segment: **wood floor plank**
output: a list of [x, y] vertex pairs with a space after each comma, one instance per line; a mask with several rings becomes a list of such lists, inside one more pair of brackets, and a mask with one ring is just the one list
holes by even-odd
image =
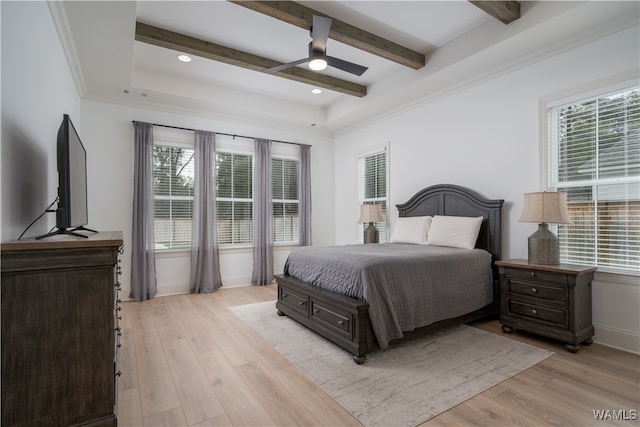
[[121, 392], [139, 388], [139, 379], [137, 367], [135, 345], [134, 332], [132, 327], [121, 325], [120, 330], [121, 336], [118, 360], [119, 364], [118, 368], [121, 374], [119, 378], [119, 390]]
[[277, 425], [254, 393], [251, 386], [245, 382], [233, 365], [228, 360], [222, 351], [217, 351], [198, 355], [199, 362], [209, 382], [219, 398], [228, 418], [233, 425], [251, 426], [260, 425]]
[[180, 295], [170, 299], [169, 305], [176, 321], [182, 332], [182, 336], [186, 338], [192, 347], [195, 353], [205, 353], [219, 349], [216, 342], [199, 320], [197, 315], [194, 311], [194, 300], [199, 298], [199, 295], [193, 294], [186, 295]]
[[159, 342], [156, 349], [150, 348], [146, 351], [137, 354], [137, 361], [140, 386], [141, 404], [143, 417], [181, 407], [181, 403], [178, 396], [173, 377], [172, 376], [161, 344]]
[[118, 396], [118, 426], [123, 427], [135, 427], [143, 425], [143, 420], [140, 399], [140, 393], [138, 389], [131, 388], [123, 391], [119, 391]]
[[158, 413], [144, 418], [144, 426], [149, 427], [187, 427], [188, 425], [182, 410], [183, 409], [179, 407], [174, 409]]
[[199, 320], [203, 326], [213, 338], [220, 350], [224, 352], [225, 354], [234, 365], [240, 365], [246, 363], [251, 356], [247, 347], [238, 335], [228, 328], [224, 320], [229, 316], [234, 316], [224, 305], [213, 299], [205, 297], [195, 303], [200, 306], [200, 315]]
[[326, 425], [343, 426], [357, 426], [362, 427], [362, 424], [346, 410], [340, 407], [341, 411], [336, 408], [336, 402], [314, 383], [301, 371], [296, 367], [291, 365], [285, 368], [277, 370], [273, 372], [276, 379], [288, 390], [296, 390], [296, 396], [303, 404], [308, 411], [315, 417], [322, 420]]
[[305, 426], [318, 425], [322, 424], [321, 420], [314, 417], [297, 399], [297, 395], [291, 391], [280, 386], [278, 381], [274, 378], [273, 374], [260, 365], [254, 362], [249, 362], [236, 368], [245, 382], [251, 385], [258, 399], [267, 410], [271, 418], [275, 421], [277, 425], [298, 426]]
[[[210, 426], [229, 425], [235, 426], [276, 425], [358, 426], [359, 422], [246, 325], [234, 316], [228, 307], [276, 299], [276, 286], [247, 286], [236, 288], [223, 288], [211, 294], [186, 295], [163, 297], [140, 303], [125, 302], [122, 311], [123, 345], [120, 362], [123, 375], [120, 380], [119, 409], [119, 425], [177, 426], [182, 425]], [[631, 425], [629, 421], [596, 421], [592, 410], [640, 410], [640, 356], [596, 344], [582, 347], [577, 354], [567, 352], [562, 343], [526, 333], [503, 334], [497, 320], [474, 322], [475, 327], [556, 352], [553, 356], [519, 374], [425, 422], [423, 426], [456, 426]], [[184, 397], [200, 392], [217, 399], [213, 416], [200, 406], [191, 409], [186, 402], [199, 400]], [[193, 387], [186, 378], [197, 383]], [[214, 398], [205, 398], [207, 404]]]
[[154, 319], [160, 340], [164, 342], [179, 339], [183, 336], [182, 331], [177, 323], [173, 312], [170, 308], [171, 303], [177, 298], [155, 298], [149, 302], [149, 307]]
[[188, 342], [184, 338], [163, 343], [169, 367], [173, 376], [177, 392], [180, 398], [184, 415], [189, 425], [202, 422], [223, 415], [225, 412], [215, 393], [211, 388]]
[[121, 312], [123, 319], [130, 318], [134, 334], [136, 354], [143, 352], [153, 351], [160, 343], [160, 339], [150, 305], [143, 303], [132, 302], [122, 304], [123, 309]]
[[171, 376], [152, 312], [153, 304], [135, 303], [124, 303], [122, 313], [123, 318], [130, 316], [134, 333], [134, 346], [136, 354], [136, 363], [140, 393], [141, 412], [144, 417], [180, 407], [180, 403], [172, 376]]

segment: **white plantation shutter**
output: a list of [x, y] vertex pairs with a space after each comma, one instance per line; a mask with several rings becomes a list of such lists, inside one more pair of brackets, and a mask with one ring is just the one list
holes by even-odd
[[640, 272], [640, 89], [636, 87], [550, 108], [550, 159], [551, 183], [554, 188], [567, 194], [569, 210], [573, 224], [560, 226], [558, 235], [561, 243], [561, 262], [597, 266], [606, 269]]
[[253, 240], [253, 156], [249, 155], [230, 152], [217, 152], [216, 157], [216, 198], [218, 243], [222, 245], [239, 244], [251, 244]]
[[[388, 158], [386, 149], [381, 150], [364, 155], [359, 158], [359, 200], [360, 204], [380, 204], [384, 221], [374, 223], [379, 232], [379, 242], [388, 242], [388, 197], [387, 192], [388, 188], [387, 171]], [[363, 231], [369, 224], [360, 224], [358, 236], [359, 242], [363, 242]]]
[[154, 147], [153, 165], [154, 187], [154, 234], [157, 249], [187, 248], [191, 246], [193, 206], [194, 148], [170, 145], [164, 145], [156, 143]]
[[299, 187], [300, 161], [298, 160], [273, 157], [272, 160], [272, 186], [273, 208], [273, 222], [274, 244], [281, 244], [286, 243], [293, 244], [297, 244], [299, 240], [300, 225], [299, 220]]

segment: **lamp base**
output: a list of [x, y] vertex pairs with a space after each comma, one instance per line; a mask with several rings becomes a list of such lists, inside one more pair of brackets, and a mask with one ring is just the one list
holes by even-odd
[[548, 229], [548, 225], [545, 223], [540, 223], [537, 231], [528, 237], [528, 261], [530, 264], [557, 265], [560, 263], [559, 258], [559, 242], [555, 234]]
[[364, 242], [365, 244], [374, 243], [378, 243], [379, 241], [379, 233], [375, 226], [373, 222], [369, 222], [369, 223], [368, 227], [364, 230]]

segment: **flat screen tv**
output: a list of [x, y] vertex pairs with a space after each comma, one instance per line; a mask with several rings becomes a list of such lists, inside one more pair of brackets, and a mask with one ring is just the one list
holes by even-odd
[[81, 237], [88, 236], [75, 232], [80, 230], [95, 231], [84, 227], [88, 222], [86, 151], [76, 130], [69, 116], [65, 113], [57, 135], [57, 160], [58, 182], [58, 200], [56, 212], [56, 229], [50, 233], [37, 238], [43, 238], [58, 234], [69, 234]]

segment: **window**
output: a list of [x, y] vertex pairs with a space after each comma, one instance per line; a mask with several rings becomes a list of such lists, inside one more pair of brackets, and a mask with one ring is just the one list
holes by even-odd
[[217, 152], [216, 157], [216, 202], [218, 243], [224, 245], [251, 244], [253, 240], [253, 156], [249, 155], [230, 152]]
[[[359, 200], [360, 204], [368, 203], [379, 204], [381, 207], [383, 217], [383, 221], [375, 223], [376, 228], [378, 229], [380, 242], [386, 242], [388, 233], [387, 190], [388, 185], [387, 178], [387, 150], [385, 149], [364, 155], [359, 158]], [[368, 224], [361, 224], [358, 238], [361, 243], [363, 240], [363, 232]]]
[[297, 244], [299, 241], [299, 234], [300, 228], [298, 211], [299, 203], [299, 173], [300, 161], [296, 160], [281, 158], [272, 158], [272, 187], [273, 209], [273, 240], [275, 244]]
[[154, 232], [156, 247], [160, 249], [183, 248], [191, 246], [193, 203], [194, 164], [193, 159], [194, 152], [193, 148], [155, 144], [153, 154], [154, 204], [155, 213], [154, 222]]
[[640, 88], [634, 87], [629, 89], [555, 106], [549, 107], [550, 139], [550, 168], [551, 186], [567, 194], [569, 210], [573, 223], [559, 228], [561, 262], [589, 265], [620, 271], [640, 272]]
[[[153, 164], [155, 210], [154, 233], [157, 249], [184, 249], [191, 248], [193, 211], [194, 169], [194, 150], [190, 134], [186, 137], [170, 134], [165, 136], [166, 141], [155, 141]], [[253, 244], [253, 170], [254, 166], [253, 141], [239, 141], [220, 138], [221, 142], [215, 156], [216, 211], [218, 244], [229, 246], [249, 246]], [[299, 185], [300, 159], [296, 157], [299, 151], [298, 147], [278, 147], [272, 156], [273, 234], [274, 244], [298, 244], [300, 228], [299, 219]]]

